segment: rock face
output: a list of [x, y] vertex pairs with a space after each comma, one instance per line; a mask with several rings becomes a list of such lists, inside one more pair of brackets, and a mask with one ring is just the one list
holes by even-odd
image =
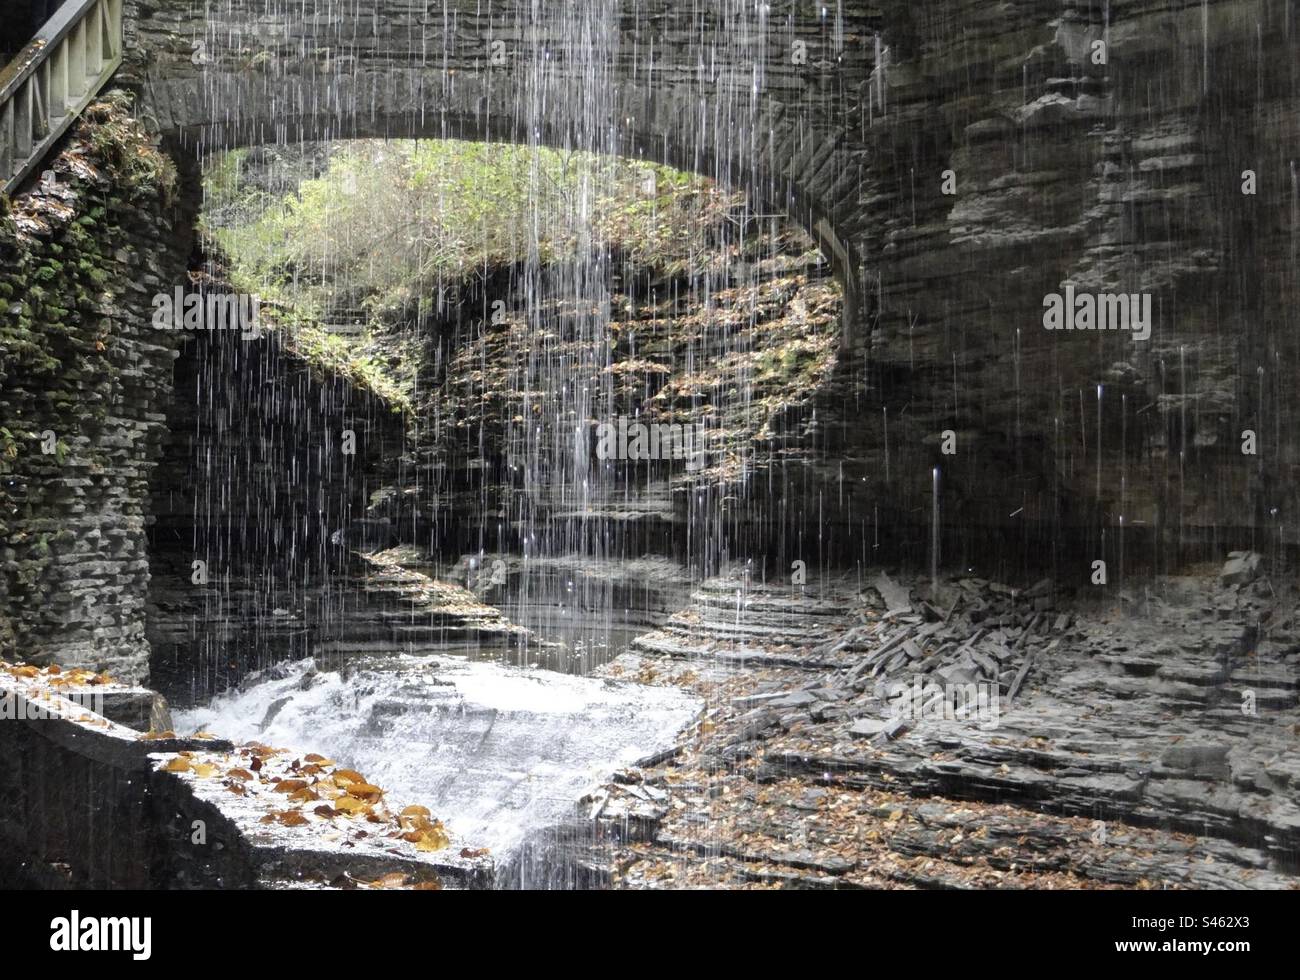
[[148, 673], [144, 596], [149, 577], [145, 530], [148, 517], [148, 486], [167, 430], [163, 410], [170, 391], [176, 334], [150, 324], [150, 295], [182, 281], [187, 227], [170, 205], [175, 176], [119, 102], [94, 105], [47, 166], [54, 178], [17, 197], [0, 228], [0, 656], [106, 670], [123, 681], [138, 682]]
[[[554, 548], [629, 562], [648, 553], [678, 557], [687, 552], [691, 530], [737, 507], [739, 491], [759, 467], [795, 466], [816, 451], [809, 416], [817, 391], [834, 369], [841, 295], [810, 240], [797, 230], [785, 228], [702, 249], [684, 269], [663, 264], [611, 263], [608, 322], [575, 329], [575, 300], [555, 287], [537, 287], [526, 310], [515, 292], [530, 286], [503, 269], [417, 334], [423, 347], [416, 389], [420, 393], [404, 482], [379, 494], [369, 512], [407, 530], [418, 544], [433, 540], [453, 554], [480, 548], [523, 551], [531, 534]], [[615, 446], [620, 420], [628, 425], [687, 427], [699, 446], [697, 467], [665, 450], [636, 459]], [[563, 284], [567, 267], [558, 263], [546, 273]], [[391, 337], [411, 336], [410, 325], [390, 325]], [[483, 314], [499, 304], [508, 311], [495, 322]]]
[[[931, 465], [942, 467], [945, 524], [1005, 527], [1009, 545], [1043, 551], [1086, 546], [1089, 559], [1118, 560], [1121, 539], [1160, 565], [1186, 555], [1206, 528], [1269, 527], [1288, 541], [1294, 538], [1295, 500], [1289, 476], [1297, 458], [1292, 399], [1294, 257], [1293, 177], [1283, 162], [1294, 144], [1296, 87], [1276, 69], [1294, 61], [1296, 39], [1278, 19], [1272, 47], [1254, 33], [1286, 13], [1281, 7], [1242, 3], [1082, 5], [953, 3], [883, 6], [881, 22], [890, 51], [868, 87], [858, 214], [847, 219], [870, 281], [862, 292], [867, 361], [863, 374], [879, 421], [847, 420], [846, 445], [875, 447], [859, 469], [872, 497], [928, 495]], [[1048, 331], [1043, 326], [1044, 298], [1070, 284], [1080, 292], [1150, 294], [1154, 313], [1148, 341], [1124, 331]], [[941, 430], [956, 434], [956, 455], [936, 451]], [[884, 446], [892, 445], [892, 477], [879, 479]], [[1247, 429], [1260, 439], [1258, 456], [1242, 453]], [[1242, 193], [1248, 170], [1260, 181], [1255, 194]], [[957, 193], [942, 194], [943, 172], [951, 171]], [[978, 548], [953, 539], [949, 553]]]
[[[516, 138], [536, 123], [544, 138], [611, 152], [661, 154], [748, 190], [756, 202], [783, 209], [817, 236], [845, 290], [843, 340], [834, 373], [799, 420], [824, 462], [801, 463], [797, 485], [774, 478], [725, 519], [732, 556], [787, 568], [814, 529], [829, 561], [855, 559], [868, 521], [875, 551], [917, 558], [936, 466], [940, 471], [942, 554], [953, 561], [976, 561], [995, 532], [1003, 565], [1050, 564], [1066, 580], [1097, 560], [1164, 570], [1216, 535], [1216, 547], [1265, 530], [1268, 552], [1295, 542], [1297, 440], [1289, 368], [1300, 354], [1294, 322], [1297, 222], [1288, 147], [1296, 140], [1295, 37], [1279, 6], [1227, 0], [1184, 10], [1162, 2], [1077, 8], [1042, 2], [844, 5], [832, 16], [727, 3], [685, 16], [666, 0], [550, 11], [536, 24], [524, 9], [454, 2], [435, 20], [414, 0], [383, 0], [373, 16], [269, 9], [259, 0], [235, 0], [203, 21], [188, 1], [127, 4], [128, 63], [121, 74], [178, 149], [200, 136], [224, 143], [374, 134]], [[131, 522], [144, 497], [139, 486], [118, 498], [127, 518], [116, 543], [60, 524], [8, 542], [8, 591], [38, 568], [71, 556], [46, 533], [83, 534], [80, 554], [110, 557], [110, 565], [58, 574], [68, 583], [138, 576], [112, 611], [28, 610], [3, 633], [35, 637], [59, 619], [65, 660], [101, 664], [138, 640], [143, 559]], [[1080, 294], [1126, 293], [1152, 299], [1151, 333], [1043, 329], [1044, 299], [1069, 287]], [[102, 402], [134, 406], [94, 438], [128, 438], [116, 451], [147, 466], [167, 378], [161, 362], [132, 382], [142, 394]], [[101, 252], [103, 274], [127, 283], [142, 268], [169, 284], [185, 245], [148, 257], [141, 243], [169, 238], [161, 202], [140, 211], [142, 242]], [[99, 472], [58, 485], [70, 500], [36, 514], [98, 509]], [[58, 601], [75, 605], [88, 593], [74, 585]], [[592, 48], [577, 46], [578, 26], [590, 28]], [[117, 318], [141, 317], [142, 303]]]
[[[1295, 594], [1266, 588], [1297, 539], [1296, 323], [1300, 194], [1292, 153], [1300, 135], [1295, 32], [1288, 7], [1264, 2], [1066, 4], [1043, 0], [846, 3], [835, 11], [732, 0], [684, 13], [674, 0], [551, 6], [536, 24], [528, 6], [449, 0], [434, 18], [423, 0], [382, 0], [360, 15], [325, 5], [231, 0], [206, 18], [190, 0], [127, 2], [129, 59], [124, 72], [187, 171], [193, 146], [370, 135], [531, 139], [688, 165], [748, 191], [756, 207], [783, 210], [816, 237], [845, 296], [842, 312], [814, 263], [763, 314], [772, 323], [797, 305], [843, 322], [838, 344], [796, 400], [744, 438], [772, 452], [741, 451], [696, 494], [657, 476], [593, 521], [563, 498], [541, 502], [582, 532], [575, 554], [624, 521], [608, 560], [675, 552], [688, 530], [742, 573], [693, 583], [691, 607], [637, 642], [636, 670], [737, 669], [744, 687], [689, 751], [686, 814], [659, 839], [665, 850], [719, 854], [691, 828], [725, 817], [738, 835], [760, 831], [781, 846], [726, 851], [738, 874], [876, 883], [871, 849], [849, 860], [787, 839], [808, 806], [889, 812], [895, 858], [947, 848], [1000, 874], [1033, 809], [1055, 811], [1039, 851], [1045, 869], [1112, 883], [1284, 884], [1296, 870], [1298, 778], [1287, 741], [1297, 721]], [[332, 547], [382, 544], [389, 518], [411, 518], [423, 544], [510, 548], [538, 512], [519, 509], [509, 473], [511, 323], [476, 337], [490, 364], [474, 379], [466, 345], [447, 352], [468, 383], [443, 388], [443, 434], [414, 448], [408, 463], [450, 495], [430, 510], [372, 489], [406, 490], [403, 473], [347, 471], [329, 426], [350, 420], [383, 443], [390, 430], [348, 391], [294, 371], [268, 346], [247, 357], [193, 347], [178, 376], [206, 402], [237, 468], [185, 469], [205, 454], [175, 441], [168, 479], [149, 482], [161, 450], [176, 337], [148, 326], [149, 294], [182, 284], [193, 193], [174, 209], [165, 170], [129, 122], [93, 113], [52, 166], [56, 184], [21, 195], [0, 228], [0, 650], [142, 678], [147, 663], [145, 522], [156, 511], [153, 627], [184, 672], [201, 673], [250, 636], [252, 658], [401, 637], [414, 648], [455, 631], [508, 638], [515, 630], [463, 590], [393, 573], [363, 616], [346, 601], [372, 569], [351, 569]], [[1061, 616], [1031, 588], [979, 640], [863, 632], [857, 593], [805, 601], [786, 570], [923, 558], [935, 509], [942, 564], [994, 564], [1010, 580], [1045, 564], [1059, 583], [1111, 569], [1107, 599], [1148, 616], [1141, 623]], [[908, 728], [885, 714], [875, 682], [903, 671], [937, 675], [948, 686], [983, 678], [1012, 702], [996, 734], [947, 722]], [[1223, 566], [1219, 591], [1168, 602], [1125, 584], [1192, 559], [1247, 545]], [[953, 615], [941, 598], [881, 578], [874, 622], [899, 612], [918, 630]], [[979, 837], [961, 810], [887, 797], [901, 782], [911, 792], [1017, 807]], [[1072, 846], [1096, 816], [1132, 829], [1120, 853]], [[704, 775], [721, 771], [749, 794], [742, 814], [716, 814]], [[1095, 329], [1097, 303], [1129, 296], [1138, 329]], [[1092, 300], [1092, 320], [1045, 320], [1058, 296]], [[610, 820], [664, 803], [652, 776]], [[195, 592], [186, 570], [202, 558], [223, 588]], [[190, 622], [235, 623], [206, 653]], [[956, 880], [900, 866], [885, 876], [912, 885]], [[660, 315], [643, 304], [624, 322], [642, 331]], [[179, 431], [197, 419], [189, 397], [173, 411]], [[139, 183], [126, 158], [158, 167], [158, 178]], [[75, 147], [89, 135], [110, 150], [102, 160]], [[381, 469], [409, 447], [363, 455]], [[1168, 830], [1202, 834], [1194, 852]], [[501, 540], [466, 542], [488, 523]], [[782, 813], [762, 813], [772, 787]]]
[[[384, 463], [402, 454], [403, 422], [390, 408], [340, 377], [328, 377], [285, 348], [279, 336], [268, 330], [253, 340], [232, 331], [188, 334], [174, 367], [177, 396], [166, 407], [169, 432], [148, 506], [155, 519], [149, 537], [152, 578], [147, 599], [155, 685], [184, 699], [213, 693], [245, 670], [287, 657], [309, 655], [318, 645], [366, 635], [364, 569], [350, 549], [378, 543], [384, 529], [360, 526], [369, 493], [391, 478]], [[228, 288], [218, 281], [203, 284], [216, 292]]]
[[[1297, 136], [1296, 39], [1283, 4], [1222, 0], [1191, 7], [1164, 2], [1061, 5], [1047, 0], [844, 3], [825, 15], [819, 7], [725, 3], [683, 12], [669, 0], [550, 9], [535, 23], [527, 7], [456, 0], [431, 19], [423, 2], [385, 0], [366, 12], [271, 10], [258, 0], [227, 3], [204, 23], [186, 0], [162, 0], [130, 7], [128, 77], [139, 85], [164, 132], [222, 142], [368, 134], [563, 139], [606, 152], [659, 154], [740, 185], [814, 231], [847, 291], [840, 375], [818, 417], [831, 465], [813, 475], [829, 498], [819, 520], [847, 532], [872, 514], [886, 530], [882, 547], [903, 548], [926, 518], [933, 466], [942, 466], [946, 553], [978, 554], [977, 538], [993, 529], [1028, 563], [1059, 562], [1067, 548], [1087, 547], [1094, 559], [1118, 561], [1122, 545], [1160, 567], [1190, 556], [1201, 538], [1267, 528], [1273, 542], [1295, 541], [1294, 467], [1300, 459], [1290, 388], [1298, 347], [1295, 314], [1297, 212], [1290, 152]], [[1151, 332], [1044, 329], [1044, 301], [1070, 287], [1079, 294], [1131, 294], [1151, 301]], [[761, 520], [752, 547], [774, 537]], [[955, 437], [956, 454], [943, 454], [944, 432]]]
[[[1142, 618], [1119, 617], [1057, 595], [945, 581], [954, 599], [940, 613], [918, 598], [906, 613], [845, 582], [829, 582], [811, 595], [736, 581], [710, 581], [664, 629], [648, 634], [601, 672], [682, 686], [706, 698], [705, 718], [682, 741], [680, 751], [646, 766], [634, 779], [666, 793], [651, 800], [611, 783], [603, 819], [637, 823], [643, 844], [605, 853], [622, 884], [634, 887], [779, 883], [804, 887], [1090, 887], [1293, 888], [1296, 882], [1300, 803], [1291, 743], [1299, 715], [1295, 585], [1224, 586], [1173, 578], [1157, 582]], [[982, 688], [973, 710], [941, 710], [923, 694], [933, 683], [945, 696]], [[952, 657], [948, 629], [962, 633], [971, 677], [945, 676], [941, 664]], [[731, 590], [740, 594], [731, 620], [715, 615], [710, 599]], [[1031, 665], [1010, 677], [996, 673], [1004, 641], [1015, 645], [1010, 662]], [[908, 683], [901, 703], [884, 680]]]
[[1220, 573], [1220, 580], [1224, 585], [1231, 586], [1248, 584], [1260, 575], [1262, 558], [1258, 553], [1250, 552], [1232, 552]]

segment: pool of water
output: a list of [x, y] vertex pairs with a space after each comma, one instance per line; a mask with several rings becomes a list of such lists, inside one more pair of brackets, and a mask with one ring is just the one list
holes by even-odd
[[503, 862], [529, 838], [576, 817], [578, 799], [615, 771], [670, 747], [699, 711], [699, 700], [681, 690], [443, 655], [409, 655], [363, 656], [336, 670], [320, 670], [312, 660], [281, 664], [245, 679], [241, 687], [175, 717], [180, 731], [203, 727], [222, 736], [326, 755], [361, 771], [401, 803], [423, 803], [471, 846], [487, 846]]

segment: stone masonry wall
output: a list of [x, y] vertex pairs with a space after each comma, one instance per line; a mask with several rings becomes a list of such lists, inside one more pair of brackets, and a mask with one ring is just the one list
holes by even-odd
[[164, 408], [170, 393], [176, 334], [152, 327], [150, 295], [183, 280], [187, 226], [174, 201], [175, 172], [128, 113], [124, 96], [93, 105], [47, 166], [54, 176], [19, 194], [0, 224], [0, 659], [90, 667], [136, 683], [147, 676], [149, 650], [145, 635], [145, 601], [149, 570], [145, 533], [149, 482], [166, 428]]

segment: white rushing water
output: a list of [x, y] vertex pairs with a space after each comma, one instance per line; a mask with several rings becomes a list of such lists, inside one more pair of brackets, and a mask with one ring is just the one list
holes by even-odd
[[532, 834], [574, 815], [577, 801], [593, 784], [607, 779], [615, 770], [669, 747], [698, 711], [699, 700], [679, 690], [452, 658], [396, 656], [360, 661], [344, 673], [317, 670], [311, 660], [279, 665], [250, 678], [241, 689], [216, 698], [210, 705], [176, 714], [179, 731], [200, 727], [236, 741], [255, 740], [296, 751], [321, 753], [360, 771], [402, 803], [426, 804], [466, 845], [489, 847], [500, 860]]

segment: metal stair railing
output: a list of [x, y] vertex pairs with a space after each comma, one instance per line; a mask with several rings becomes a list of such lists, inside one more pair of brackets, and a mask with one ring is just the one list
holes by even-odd
[[108, 81], [123, 59], [123, 0], [66, 0], [24, 49], [0, 73], [0, 180], [4, 194], [11, 194], [37, 168], [49, 150]]

